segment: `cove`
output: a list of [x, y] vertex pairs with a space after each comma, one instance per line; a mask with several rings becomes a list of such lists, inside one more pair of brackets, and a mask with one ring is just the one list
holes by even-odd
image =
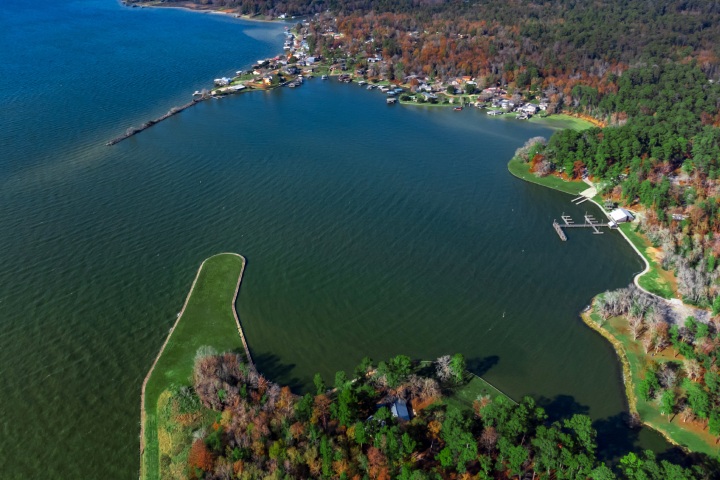
[[139, 386], [182, 305], [200, 261], [220, 251], [238, 251], [248, 259], [237, 307], [255, 362], [269, 377], [303, 391], [318, 371], [329, 380], [336, 370], [352, 368], [365, 354], [379, 360], [400, 353], [427, 359], [462, 351], [471, 369], [514, 398], [533, 394], [552, 414], [589, 413], [601, 433], [600, 445], [607, 456], [636, 446], [664, 448], [655, 435], [625, 430], [622, 419], [625, 408], [619, 366], [610, 345], [581, 323], [577, 313], [600, 291], [627, 285], [642, 264], [617, 233], [570, 232], [568, 242], [559, 242], [550, 222], [564, 212], [580, 219], [586, 207], [570, 205], [569, 196], [514, 179], [506, 170], [507, 159], [528, 137], [553, 133], [547, 128], [506, 119], [490, 119], [481, 111], [385, 105], [384, 97], [356, 86], [315, 79], [301, 87], [206, 101], [110, 149], [103, 143], [131, 126], [163, 113], [215, 78], [281, 50], [282, 26], [241, 22], [219, 16], [169, 10], [124, 8], [108, 0], [26, 3], [11, 0], [1, 21], [0, 49], [7, 53], [0, 67], [0, 260], [0, 424], [3, 431], [0, 464], [6, 478], [127, 478], [137, 474]]

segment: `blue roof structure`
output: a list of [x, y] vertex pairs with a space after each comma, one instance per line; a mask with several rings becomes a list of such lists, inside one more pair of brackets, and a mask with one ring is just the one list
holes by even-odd
[[399, 399], [394, 402], [391, 407], [391, 411], [393, 416], [398, 418], [404, 421], [410, 421], [410, 416], [407, 405], [406, 401]]

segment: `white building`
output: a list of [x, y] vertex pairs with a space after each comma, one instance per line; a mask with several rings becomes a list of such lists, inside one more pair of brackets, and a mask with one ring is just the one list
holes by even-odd
[[631, 222], [634, 218], [633, 214], [629, 211], [622, 208], [618, 208], [610, 212], [609, 217], [613, 222], [618, 223]]

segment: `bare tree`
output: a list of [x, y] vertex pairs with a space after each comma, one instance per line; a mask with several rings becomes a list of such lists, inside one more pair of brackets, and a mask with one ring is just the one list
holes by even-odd
[[690, 380], [696, 380], [700, 378], [702, 367], [698, 361], [690, 359], [684, 359], [683, 363], [683, 367], [687, 375]]
[[537, 144], [546, 145], [547, 141], [544, 137], [538, 136], [529, 139], [521, 148], [517, 149], [514, 156], [519, 158], [526, 162], [530, 161], [529, 154], [530, 150]]
[[669, 327], [667, 323], [663, 322], [655, 325], [655, 336], [654, 334], [655, 342], [655, 353], [657, 353], [669, 345]]
[[660, 383], [663, 388], [668, 389], [674, 387], [676, 383], [677, 377], [677, 373], [676, 369], [673, 364], [669, 363], [662, 363], [659, 368], [657, 372], [658, 379]]
[[450, 380], [452, 378], [451, 359], [449, 355], [439, 357], [436, 361], [436, 374], [439, 379], [443, 382]]
[[644, 348], [646, 354], [650, 352], [650, 351], [654, 345], [654, 339], [652, 335], [651, 335], [649, 331], [647, 334], [643, 336], [641, 341]]
[[423, 381], [422, 387], [420, 392], [420, 396], [423, 400], [427, 400], [431, 398], [439, 398], [441, 394], [440, 393], [440, 388], [436, 380], [429, 378], [425, 378]]
[[494, 427], [490, 426], [484, 429], [481, 435], [479, 444], [488, 452], [491, 452], [497, 442], [498, 438], [497, 432]]
[[633, 340], [637, 340], [639, 335], [642, 330], [643, 324], [643, 317], [639, 315], [634, 315], [630, 314], [632, 315], [628, 315], [628, 320], [631, 333], [633, 337]]

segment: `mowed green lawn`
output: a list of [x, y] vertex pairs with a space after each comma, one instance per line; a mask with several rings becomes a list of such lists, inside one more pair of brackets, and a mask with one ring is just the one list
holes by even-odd
[[586, 130], [595, 126], [589, 121], [563, 114], [555, 114], [547, 116], [534, 115], [529, 121], [553, 128], [562, 129], [572, 129], [578, 131]]
[[675, 298], [672, 286], [660, 275], [661, 267], [646, 251], [649, 246], [649, 242], [635, 231], [635, 224], [628, 223], [620, 224], [620, 228], [641, 253], [650, 265], [650, 270], [640, 277], [638, 281], [641, 287], [657, 295], [667, 299]]
[[530, 172], [530, 165], [515, 156], [508, 164], [508, 169], [512, 175], [529, 182], [537, 184], [573, 195], [579, 195], [579, 193], [591, 187], [582, 181], [566, 181], [554, 175], [549, 175], [545, 177], [539, 177]]
[[186, 307], [148, 381], [145, 392], [146, 423], [145, 428], [145, 449], [142, 456], [141, 479], [159, 479], [157, 424], [156, 412], [158, 399], [161, 393], [172, 385], [191, 385], [194, 359], [197, 350], [202, 346], [210, 346], [219, 352], [233, 351], [244, 355], [244, 349], [233, 313], [234, 308], [233, 299], [245, 262], [243, 257], [233, 254], [219, 254], [206, 260], [202, 266]]
[[513, 403], [515, 402], [482, 378], [466, 371], [467, 383], [454, 389], [451, 395], [444, 398], [443, 401], [448, 407], [455, 407], [463, 410], [468, 409], [472, 409], [474, 402], [482, 397], [488, 397], [492, 400], [499, 396], [503, 396], [507, 398]]

